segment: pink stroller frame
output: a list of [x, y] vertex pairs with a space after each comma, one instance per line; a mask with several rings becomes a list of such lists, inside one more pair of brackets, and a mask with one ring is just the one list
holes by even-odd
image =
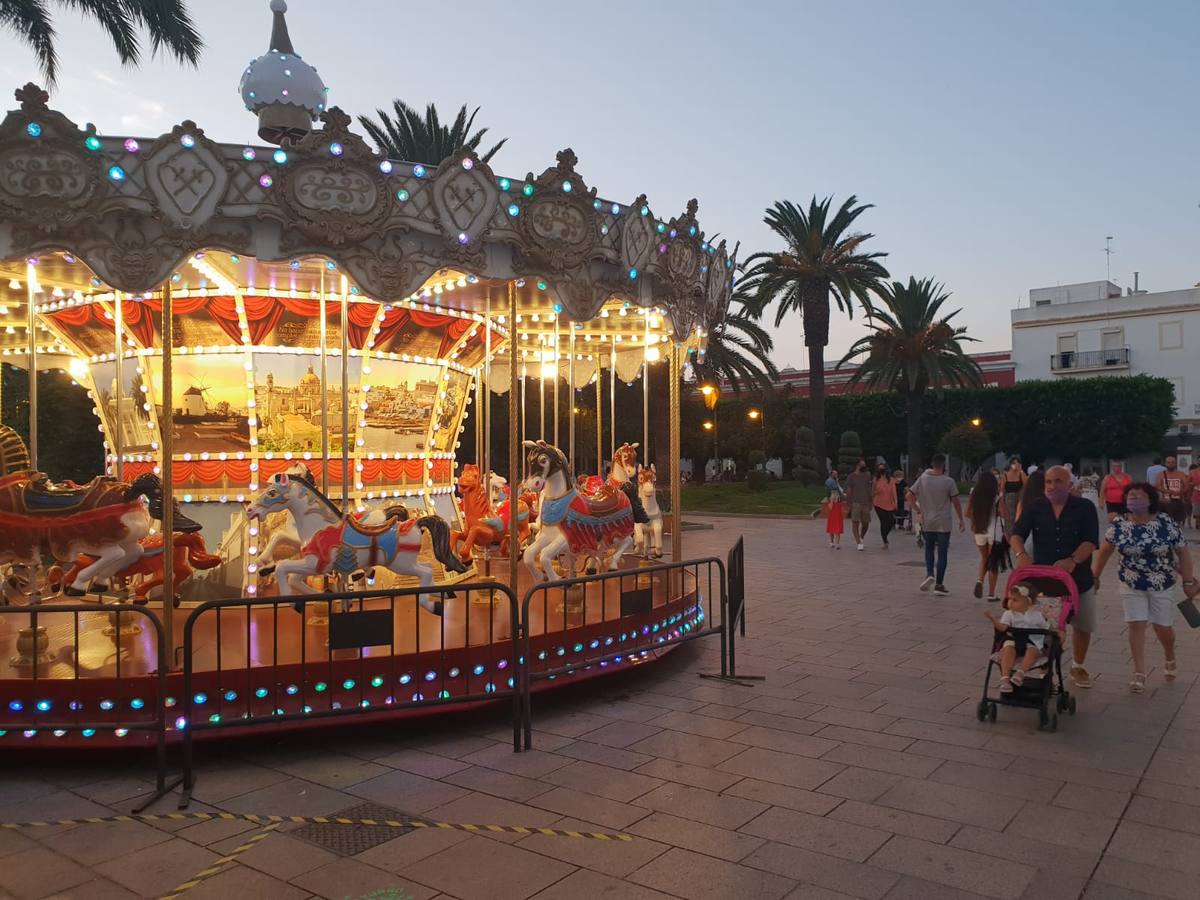
[[[1034, 565], [1019, 568], [1011, 572], [1007, 580], [1005, 594], [1017, 583], [1026, 582], [1036, 587], [1042, 599], [1049, 597], [1057, 601], [1059, 608], [1058, 620], [1051, 629], [1011, 629], [1007, 632], [995, 632], [985, 674], [982, 698], [977, 707], [977, 720], [995, 722], [999, 705], [1038, 709], [1039, 715], [1039, 730], [1057, 730], [1059, 712], [1075, 714], [1076, 702], [1066, 689], [1062, 670], [1063, 642], [1059, 634], [1073, 618], [1079, 606], [1078, 589], [1071, 575], [1054, 566]], [[1041, 657], [1023, 682], [1010, 693], [993, 696], [989, 693], [993, 669], [998, 669], [998, 652], [1007, 639], [1044, 635], [1046, 640]]]

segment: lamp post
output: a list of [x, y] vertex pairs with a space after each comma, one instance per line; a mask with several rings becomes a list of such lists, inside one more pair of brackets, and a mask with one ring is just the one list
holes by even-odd
[[704, 428], [713, 432], [714, 444], [714, 452], [716, 477], [719, 482], [721, 475], [721, 460], [719, 454], [719, 441], [715, 410], [720, 394], [719, 388], [715, 385], [710, 383], [705, 383], [699, 387], [707, 410], [713, 413], [713, 419], [704, 423]]
[[747, 413], [748, 419], [759, 424], [760, 428], [761, 449], [766, 457], [767, 451], [765, 436], [765, 416], [762, 410], [755, 408], [750, 408]]

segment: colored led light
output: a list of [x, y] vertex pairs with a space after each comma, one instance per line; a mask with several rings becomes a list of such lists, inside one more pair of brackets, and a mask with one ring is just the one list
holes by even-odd
[[285, 692], [290, 696], [295, 696], [299, 691], [298, 686], [294, 684], [290, 684], [285, 688]]
[[192, 148], [195, 144], [195, 139], [193, 135], [187, 134], [181, 135], [180, 141], [181, 145], [186, 148]]
[[473, 668], [473, 674], [477, 676], [481, 675], [485, 672], [486, 668], [483, 664], [476, 664]]
[[265, 189], [273, 186], [273, 178], [268, 174], [263, 174], [259, 179], [259, 185]]
[[288, 154], [282, 149], [278, 149], [273, 152], [272, 158], [277, 165], [284, 165], [288, 160]]
[[410, 194], [407, 190], [401, 189], [396, 192], [396, 196], [397, 200], [401, 202], [405, 202], [409, 200]]
[[329, 147], [330, 154], [335, 157], [339, 157], [343, 155], [344, 151], [344, 148], [342, 144], [338, 142], [332, 142]]
[[18, 700], [14, 700], [9, 702], [8, 706], [10, 710], [14, 712], [18, 712], [22, 711], [24, 707], [22, 702]]
[[37, 138], [41, 136], [42, 132], [42, 128], [40, 124], [35, 122], [31, 122], [26, 125], [26, 132], [30, 137]]
[[100, 150], [102, 146], [101, 140], [93, 135], [86, 138], [84, 142], [87, 149], [94, 152]]
[[255, 149], [251, 147], [245, 147], [242, 151], [242, 158], [246, 161], [252, 161], [256, 159], [257, 154]]
[[509, 205], [507, 210], [510, 217], [515, 217], [519, 216], [520, 210], [519, 206], [515, 203]]
[[108, 171], [108, 177], [115, 182], [121, 182], [125, 180], [126, 174], [122, 167], [113, 164]]
[[326, 691], [328, 686], [325, 681], [319, 681], [314, 686], [314, 690], [319, 693], [322, 693]]
[[82, 737], [87, 738], [91, 738], [95, 733], [95, 729], [91, 728], [86, 728], [81, 731]]
[[498, 183], [499, 187], [502, 192], [506, 192], [510, 190], [511, 184], [510, 180], [506, 178], [501, 178]]
[[418, 164], [413, 167], [413, 175], [418, 178], [422, 178], [426, 175], [426, 170], [425, 166]]
[[144, 708], [145, 704], [144, 700], [140, 698], [135, 698], [130, 701], [130, 707], [135, 710], [139, 710]]
[[532, 184], [526, 183], [522, 189], [524, 195], [528, 197], [533, 195], [534, 191], [534, 187]]
[[430, 682], [434, 681], [437, 677], [437, 673], [431, 670], [426, 673], [424, 677], [425, 681]]
[[343, 689], [347, 690], [351, 690], [355, 687], [356, 683], [354, 679], [346, 678], [342, 683]]
[[224, 700], [231, 702], [236, 700], [238, 695], [236, 691], [232, 690], [229, 690], [224, 693]]
[[198, 705], [202, 705], [206, 703], [208, 698], [206, 694], [201, 692], [194, 695], [193, 699], [194, 703]]
[[379, 688], [384, 684], [384, 678], [380, 676], [376, 676], [371, 679], [371, 683], [372, 687]]
[[255, 690], [255, 696], [260, 699], [266, 698], [270, 692], [264, 687], [260, 687]]
[[384, 160], [379, 164], [379, 168], [382, 173], [386, 175], [391, 173], [393, 170], [393, 164], [388, 160]]

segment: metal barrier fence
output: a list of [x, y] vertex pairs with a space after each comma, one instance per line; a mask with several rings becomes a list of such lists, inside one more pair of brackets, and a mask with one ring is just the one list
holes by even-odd
[[[28, 680], [0, 680], [0, 735], [19, 730], [30, 740], [45, 732], [59, 738], [76, 731], [85, 739], [110, 729], [117, 738], [143, 733], [156, 749], [156, 792], [137, 811], [144, 809], [180, 782], [167, 782], [165, 734], [166, 728], [166, 694], [164, 677], [167, 667], [164, 633], [158, 618], [146, 608], [127, 604], [80, 603], [0, 607], [0, 616], [28, 618], [28, 627], [19, 629], [13, 667], [30, 672]], [[153, 648], [140, 647], [134, 655], [129, 642], [146, 640], [149, 635]], [[146, 690], [146, 677], [153, 678], [151, 692]], [[154, 669], [147, 672], [146, 660], [153, 661]], [[48, 651], [51, 644], [58, 649], [53, 656]]]
[[727, 586], [730, 626], [725, 639], [727, 643], [729, 670], [728, 674], [732, 677], [736, 677], [736, 637], [734, 625], [737, 624], [737, 631], [742, 637], [746, 637], [745, 592], [745, 560], [744, 537], [740, 537], [730, 550], [727, 559]]
[[[516, 596], [506, 585], [490, 582], [350, 593], [330, 593], [293, 597], [262, 597], [209, 601], [194, 609], [184, 626], [184, 699], [187, 717], [175, 724], [184, 734], [183, 808], [194, 785], [193, 736], [202, 730], [246, 728], [261, 723], [299, 722], [338, 716], [365, 716], [385, 710], [440, 706], [512, 698], [514, 751], [519, 750], [520, 722], [519, 638], [520, 620]], [[418, 596], [443, 604], [443, 612], [455, 603], [465, 607], [460, 625], [448, 626], [447, 617], [424, 614]]]
[[[721, 650], [722, 675], [726, 674], [726, 573], [723, 561], [714, 557], [595, 574], [534, 585], [525, 593], [521, 609], [524, 637], [521, 695], [524, 749], [532, 748], [531, 683], [623, 664], [636, 663], [653, 655], [655, 650], [716, 633], [722, 635]], [[531, 615], [540, 607], [540, 630]]]

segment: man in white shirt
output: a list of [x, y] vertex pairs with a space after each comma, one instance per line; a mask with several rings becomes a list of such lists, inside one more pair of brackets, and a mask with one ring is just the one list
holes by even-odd
[[946, 458], [942, 453], [933, 456], [931, 468], [922, 474], [909, 489], [906, 495], [908, 501], [921, 517], [924, 542], [926, 576], [919, 589], [926, 592], [932, 587], [935, 593], [948, 594], [944, 579], [948, 563], [948, 550], [952, 523], [951, 508], [956, 513], [960, 532], [966, 530], [956, 481], [945, 474]]
[[1146, 475], [1146, 483], [1156, 487], [1157, 490], [1159, 477], [1168, 468], [1164, 465], [1161, 457], [1156, 456], [1153, 461], [1153, 464], [1147, 468]]

